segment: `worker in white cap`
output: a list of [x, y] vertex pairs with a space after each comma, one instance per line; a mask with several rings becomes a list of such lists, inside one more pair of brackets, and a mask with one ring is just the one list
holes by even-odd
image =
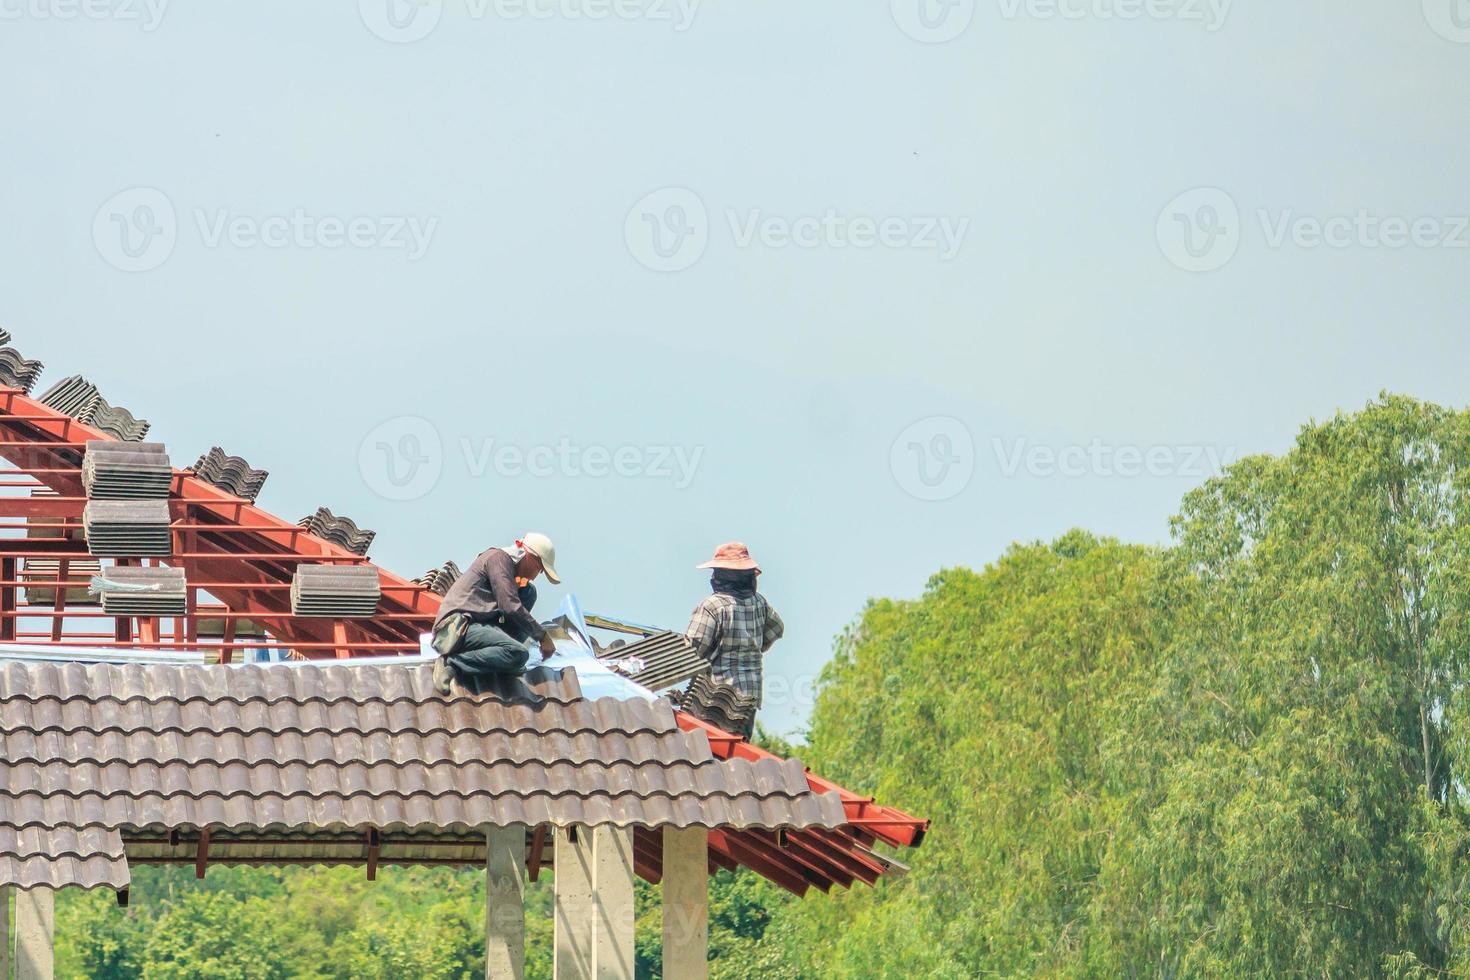
[[532, 531], [509, 547], [490, 548], [477, 557], [451, 587], [441, 603], [434, 629], [433, 645], [439, 657], [434, 666], [434, 685], [441, 694], [448, 694], [454, 676], [515, 675], [524, 671], [529, 655], [526, 640], [537, 641], [543, 660], [556, 652], [552, 640], [531, 612], [536, 600], [535, 579], [543, 573], [553, 585], [561, 582], [555, 566], [556, 550], [548, 536]]

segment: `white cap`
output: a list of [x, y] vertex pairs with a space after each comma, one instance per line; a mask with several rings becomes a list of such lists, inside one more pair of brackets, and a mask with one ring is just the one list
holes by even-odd
[[553, 584], [560, 584], [560, 578], [555, 569], [555, 562], [556, 554], [555, 547], [550, 538], [543, 534], [536, 532], [528, 532], [518, 544], [529, 552], [537, 556], [549, 581]]

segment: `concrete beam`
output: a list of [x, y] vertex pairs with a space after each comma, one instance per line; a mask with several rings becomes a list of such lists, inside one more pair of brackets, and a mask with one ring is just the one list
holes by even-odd
[[16, 980], [52, 980], [54, 969], [54, 892], [50, 889], [38, 887], [27, 890], [18, 890], [16, 894], [16, 923], [15, 968]]
[[554, 878], [555, 900], [554, 923], [554, 980], [592, 980], [594, 919], [593, 914], [593, 882], [594, 862], [593, 831], [586, 827], [556, 828], [554, 843]]
[[526, 827], [520, 823], [504, 827], [491, 827], [487, 833], [486, 969], [487, 980], [525, 980], [525, 915], [524, 906]]
[[634, 980], [634, 869], [632, 829], [603, 826], [594, 829], [594, 858], [593, 900], [595, 909], [593, 968], [595, 980]]
[[665, 828], [663, 832], [662, 869], [662, 915], [663, 919], [662, 974], [666, 980], [706, 980], [708, 972], [708, 832], [706, 828], [695, 827], [685, 829]]

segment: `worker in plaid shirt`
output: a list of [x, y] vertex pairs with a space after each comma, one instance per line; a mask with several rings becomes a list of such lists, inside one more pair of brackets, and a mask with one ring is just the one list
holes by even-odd
[[[756, 580], [761, 570], [743, 543], [730, 542], [719, 546], [712, 560], [697, 567], [712, 570], [712, 593], [695, 608], [686, 631], [686, 637], [700, 656], [711, 661], [713, 678], [730, 683], [741, 693], [753, 697], [758, 708], [762, 703], [763, 656], [784, 633], [784, 623], [765, 598], [756, 591]], [[748, 739], [753, 735], [754, 717], [753, 713], [744, 732], [739, 733]]]

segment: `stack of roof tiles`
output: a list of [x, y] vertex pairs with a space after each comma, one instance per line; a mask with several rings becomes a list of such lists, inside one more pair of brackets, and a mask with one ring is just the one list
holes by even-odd
[[359, 528], [357, 524], [349, 518], [336, 516], [327, 507], [321, 507], [313, 514], [301, 519], [297, 524], [315, 535], [357, 555], [366, 555], [377, 532]]
[[164, 446], [160, 443], [96, 441], [88, 441], [82, 469], [83, 484], [90, 499], [159, 499], [168, 497], [172, 486], [173, 470]]
[[145, 437], [151, 423], [137, 418], [127, 409], [109, 404], [101, 395], [97, 387], [79, 374], [62, 380], [41, 396], [40, 401], [45, 405], [125, 441], [138, 441]]
[[172, 536], [169, 505], [167, 500], [90, 500], [83, 510], [83, 524], [89, 552], [100, 557], [162, 557], [172, 553]]
[[[27, 359], [16, 350], [7, 346], [0, 349], [0, 383], [12, 388], [16, 388], [28, 394], [34, 386], [44, 367], [41, 361]], [[5, 339], [0, 339], [0, 344], [8, 343], [8, 334]]]
[[220, 447], [212, 447], [208, 454], [201, 456], [194, 469], [197, 476], [211, 484], [244, 499], [253, 501], [257, 499], [269, 474], [267, 471], [254, 469], [243, 458], [226, 454]]
[[613, 667], [619, 661], [634, 659], [641, 663], [641, 669], [629, 676], [637, 683], [650, 690], [658, 691], [687, 681], [710, 670], [710, 662], [699, 656], [682, 634], [664, 631], [623, 646], [607, 648], [599, 651], [598, 657]]
[[120, 616], [183, 616], [187, 610], [187, 589], [185, 571], [181, 568], [143, 567], [113, 567], [93, 580], [98, 589], [104, 614]]
[[449, 590], [462, 573], [458, 565], [451, 560], [446, 562], [442, 567], [430, 570], [414, 582], [441, 596], [447, 595]]
[[371, 566], [350, 566], [301, 564], [296, 569], [291, 588], [292, 613], [297, 616], [343, 618], [365, 618], [375, 615], [381, 596], [379, 571]]
[[574, 671], [537, 670], [441, 697], [426, 665], [260, 667], [128, 666], [3, 662], [0, 673], [0, 886], [19, 881], [127, 886], [124, 854], [141, 862], [167, 846], [170, 833], [209, 828], [212, 848], [233, 839], [235, 860], [266, 829], [274, 847], [354, 830], [482, 840], [485, 825], [596, 825], [782, 829], [841, 827], [847, 819], [838, 794], [813, 792], [799, 760], [718, 760], [703, 731], [681, 732], [668, 701], [584, 699]]
[[741, 692], [730, 683], [706, 674], [694, 678], [687, 689], [671, 697], [683, 711], [727, 732], [745, 732], [757, 712], [756, 698]]
[[[20, 573], [20, 580], [25, 583], [24, 601], [30, 605], [53, 607], [56, 603], [58, 587], [49, 583], [61, 582], [61, 559], [42, 557], [26, 557]], [[89, 593], [88, 586], [90, 579], [101, 571], [101, 563], [95, 559], [72, 558], [67, 560], [67, 573], [65, 581], [71, 584], [61, 589], [65, 596], [66, 607], [93, 606], [98, 604], [97, 598]]]

